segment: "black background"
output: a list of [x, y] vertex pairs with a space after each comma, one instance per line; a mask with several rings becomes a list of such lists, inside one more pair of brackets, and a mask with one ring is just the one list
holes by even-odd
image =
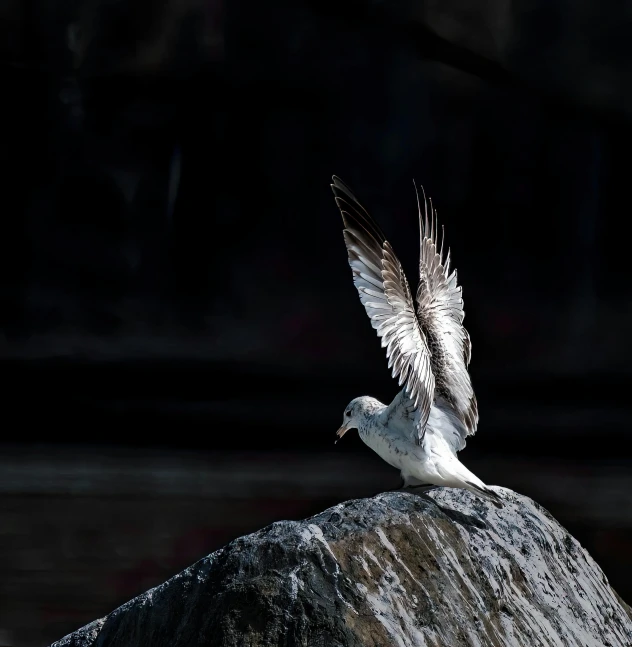
[[[544, 504], [588, 547], [620, 594], [629, 600], [632, 545], [629, 484], [632, 291], [629, 263], [629, 156], [632, 112], [630, 22], [623, 5], [553, 2], [307, 2], [104, 2], [42, 3], [10, 3], [1, 10], [2, 146], [2, 233], [0, 237], [1, 357], [4, 379], [2, 440], [7, 464], [38, 453], [53, 467], [70, 455], [85, 463], [85, 482], [99, 456], [200, 456], [248, 469], [259, 460], [283, 475], [285, 462], [328, 457], [346, 402], [364, 392], [388, 401], [396, 392], [382, 351], [354, 290], [329, 181], [334, 172], [346, 181], [379, 221], [415, 284], [418, 241], [414, 178], [434, 200], [464, 292], [467, 325], [473, 344], [471, 372], [479, 403], [481, 426], [461, 458], [487, 482], [514, 487]], [[7, 533], [4, 554], [7, 605], [0, 626], [7, 644], [45, 644], [156, 583], [233, 537], [227, 530], [131, 582], [128, 587], [83, 604], [95, 586], [90, 559], [50, 562], [44, 579], [14, 565], [22, 540]], [[5, 514], [20, 515], [22, 496], [48, 502], [42, 475], [34, 467], [27, 480], [4, 478]], [[286, 513], [298, 518], [345, 497], [318, 494], [317, 484]], [[87, 580], [56, 596], [55, 614], [39, 599], [64, 579], [66, 570], [81, 569]], [[349, 434], [335, 451], [351, 460], [370, 451]], [[38, 535], [43, 553], [54, 547], [30, 511], [27, 535]], [[128, 494], [150, 529], [155, 515], [132, 487]], [[110, 518], [90, 522], [95, 537], [114, 533]], [[241, 498], [258, 507], [261, 496], [251, 490]], [[123, 527], [111, 542], [125, 547], [128, 537]], [[217, 517], [204, 526], [221, 529], [226, 520]], [[367, 476], [366, 496], [378, 484]], [[275, 507], [266, 523], [284, 515]], [[28, 608], [36, 619], [24, 628]], [[69, 486], [65, 502], [79, 495]]]

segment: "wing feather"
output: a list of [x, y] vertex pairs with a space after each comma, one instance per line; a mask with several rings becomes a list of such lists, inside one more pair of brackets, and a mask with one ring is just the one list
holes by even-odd
[[332, 187], [345, 227], [343, 233], [355, 285], [372, 324], [381, 340], [381, 345], [386, 348], [389, 369], [411, 399], [417, 412], [415, 419], [415, 435], [417, 442], [421, 442], [434, 397], [435, 383], [427, 340], [419, 322], [411, 292], [400, 262], [379, 227], [345, 184], [334, 175]]
[[432, 370], [435, 377], [435, 398], [443, 398], [453, 409], [458, 419], [463, 423], [467, 436], [475, 433], [478, 422], [478, 407], [468, 371], [471, 354], [471, 344], [468, 332], [463, 325], [464, 315], [462, 288], [458, 285], [456, 269], [450, 272], [450, 250], [443, 258], [443, 229], [440, 236], [437, 224], [437, 214], [430, 200], [430, 210], [424, 194], [424, 212], [418, 202], [420, 223], [420, 280], [416, 296], [418, 317], [430, 349]]

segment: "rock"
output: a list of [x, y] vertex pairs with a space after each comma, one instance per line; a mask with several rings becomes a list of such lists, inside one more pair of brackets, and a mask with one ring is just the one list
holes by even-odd
[[211, 646], [385, 646], [547, 646], [618, 647], [632, 644], [632, 617], [629, 607], [617, 597], [600, 568], [575, 539], [535, 502], [511, 491], [497, 488], [507, 503], [501, 510], [461, 489], [435, 489], [425, 496], [393, 491], [370, 499], [347, 501], [305, 521], [281, 521], [251, 535], [239, 538], [157, 587], [141, 595], [104, 617], [54, 643], [54, 647]]

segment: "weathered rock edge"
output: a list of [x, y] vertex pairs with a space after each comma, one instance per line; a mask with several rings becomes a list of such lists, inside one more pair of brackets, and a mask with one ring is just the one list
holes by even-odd
[[610, 587], [602, 571], [580, 544], [537, 503], [512, 491], [496, 488], [508, 503], [501, 510], [461, 489], [435, 489], [426, 496], [397, 492], [382, 494], [370, 499], [347, 501], [304, 521], [282, 521], [233, 542], [102, 618], [54, 643], [54, 647], [99, 647], [303, 646], [315, 647], [352, 646], [537, 646], [626, 647], [632, 645], [632, 619], [629, 608]]

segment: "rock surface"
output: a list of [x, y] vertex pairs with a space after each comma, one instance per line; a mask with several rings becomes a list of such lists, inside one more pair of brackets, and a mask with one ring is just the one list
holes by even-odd
[[55, 643], [53, 647], [212, 646], [399, 646], [549, 646], [615, 647], [632, 645], [632, 617], [629, 607], [620, 600], [593, 559], [542, 507], [522, 495], [497, 488], [507, 503], [501, 510], [463, 490], [437, 489], [424, 496], [398, 492], [343, 503], [305, 521], [281, 521], [251, 535], [236, 540], [157, 587], [141, 595], [102, 618]]

